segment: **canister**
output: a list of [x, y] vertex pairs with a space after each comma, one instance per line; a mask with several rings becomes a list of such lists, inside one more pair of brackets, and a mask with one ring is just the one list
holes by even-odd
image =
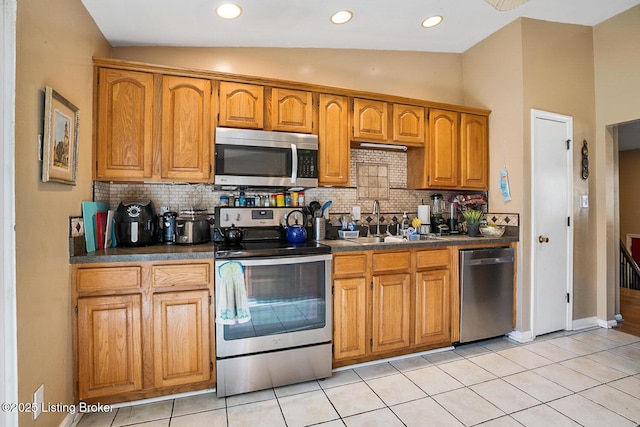
[[299, 206], [299, 193], [294, 191], [295, 192], [291, 192], [291, 206], [295, 207]]
[[285, 200], [284, 193], [277, 193], [276, 196], [276, 206], [279, 207], [284, 207], [285, 205]]
[[229, 197], [226, 195], [221, 195], [219, 199], [220, 201], [219, 205], [222, 207], [226, 207], [229, 206]]
[[313, 220], [313, 237], [315, 241], [323, 240], [325, 239], [326, 231], [326, 221], [324, 217], [314, 217]]

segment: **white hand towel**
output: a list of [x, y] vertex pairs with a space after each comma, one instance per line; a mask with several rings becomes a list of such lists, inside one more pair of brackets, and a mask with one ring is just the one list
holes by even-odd
[[244, 277], [244, 269], [241, 263], [234, 261], [230, 261], [221, 265], [218, 269], [218, 276], [219, 280], [216, 284], [216, 322], [229, 325], [248, 322], [251, 318], [249, 309]]

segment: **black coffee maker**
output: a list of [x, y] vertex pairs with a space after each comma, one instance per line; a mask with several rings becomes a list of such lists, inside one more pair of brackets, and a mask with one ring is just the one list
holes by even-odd
[[155, 243], [156, 227], [156, 217], [155, 208], [152, 201], [148, 200], [137, 201], [129, 200], [125, 200], [120, 203], [114, 215], [115, 223], [115, 233], [118, 246], [143, 246]]
[[444, 215], [445, 207], [445, 203], [442, 194], [436, 193], [430, 196], [431, 200], [431, 231], [438, 235], [449, 234], [449, 230], [450, 230]]

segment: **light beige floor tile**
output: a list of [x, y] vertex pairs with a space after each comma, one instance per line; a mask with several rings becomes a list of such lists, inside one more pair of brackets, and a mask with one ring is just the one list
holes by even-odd
[[522, 425], [510, 416], [504, 416], [499, 418], [482, 423], [477, 425], [476, 427], [522, 427]]
[[580, 427], [580, 425], [574, 421], [550, 407], [546, 405], [539, 405], [511, 415], [511, 416], [523, 425], [527, 427]]
[[600, 335], [595, 334], [588, 332], [577, 334], [570, 337], [576, 340], [583, 342], [597, 348], [601, 350], [606, 350], [617, 347], [621, 345], [619, 342], [613, 341], [607, 338]]
[[347, 427], [403, 427], [404, 425], [389, 408], [385, 408], [377, 410], [344, 418], [344, 421]]
[[640, 399], [640, 377], [636, 376], [637, 377], [629, 377], [622, 379], [609, 383], [609, 385], [630, 395], [639, 399]]
[[118, 426], [141, 423], [154, 420], [167, 419], [171, 417], [173, 405], [173, 400], [169, 400], [147, 404], [135, 405], [119, 408], [113, 423], [113, 427]]
[[318, 427], [343, 427], [345, 426], [344, 422], [340, 419], [332, 421], [330, 421], [325, 423], [321, 423], [316, 425]]
[[266, 389], [253, 392], [230, 396], [226, 398], [227, 403], [227, 407], [235, 406], [250, 403], [274, 399], [276, 397], [273, 389]]
[[404, 373], [409, 379], [429, 395], [434, 395], [445, 392], [464, 387], [464, 385], [443, 371], [437, 366], [432, 366]]
[[575, 353], [561, 348], [553, 345], [550, 343], [555, 340], [551, 340], [533, 343], [526, 346], [526, 349], [554, 362], [558, 362], [566, 360], [580, 356]]
[[368, 380], [367, 383], [373, 390], [384, 402], [388, 406], [406, 402], [426, 397], [426, 393], [417, 386], [402, 374], [397, 374], [384, 377]]
[[473, 425], [503, 416], [505, 413], [486, 400], [467, 388], [464, 388], [440, 394], [432, 398], [442, 406], [465, 425]]
[[606, 366], [613, 368], [630, 375], [634, 375], [640, 372], [640, 361], [635, 361], [626, 357], [620, 356], [615, 354], [610, 351], [605, 351], [585, 356], [589, 359]]
[[336, 371], [332, 373], [331, 377], [320, 380], [317, 381], [321, 388], [325, 389], [339, 386], [352, 383], [361, 382], [362, 380], [355, 372], [354, 370], [350, 369], [348, 370]]
[[448, 351], [438, 352], [425, 355], [423, 357], [427, 360], [433, 364], [440, 364], [462, 359], [462, 357], [454, 351], [450, 350]]
[[227, 422], [226, 409], [218, 409], [211, 411], [201, 412], [180, 416], [172, 416], [170, 426], [173, 427], [190, 427], [213, 426], [226, 426]]
[[463, 427], [463, 424], [431, 398], [425, 398], [393, 406], [391, 409], [404, 423], [407, 427]]
[[559, 364], [590, 377], [601, 382], [608, 382], [625, 377], [627, 374], [613, 368], [603, 365], [585, 357], [581, 357], [562, 362]]
[[107, 427], [111, 426], [114, 419], [117, 413], [117, 410], [113, 410], [108, 412], [102, 412], [84, 413], [81, 418], [76, 427]]
[[532, 370], [537, 374], [574, 392], [578, 392], [601, 384], [599, 381], [568, 368], [560, 364], [554, 364]]
[[486, 400], [490, 402], [504, 412], [508, 414], [515, 412], [534, 406], [539, 405], [539, 401], [510, 384], [501, 379], [486, 382], [469, 387], [475, 392]]
[[530, 351], [525, 346], [521, 346], [505, 350], [499, 351], [498, 354], [528, 369], [532, 369], [553, 363], [552, 361]]
[[343, 417], [357, 414], [382, 408], [385, 406], [382, 401], [365, 383], [361, 382], [327, 389], [324, 391], [342, 418]]
[[304, 426], [339, 419], [338, 414], [325, 394], [322, 390], [319, 390], [278, 398], [287, 426], [292, 427]]
[[226, 408], [226, 403], [225, 398], [218, 398], [215, 393], [207, 393], [193, 396], [175, 399], [172, 416], [175, 417], [198, 412], [211, 411], [217, 409]]
[[380, 363], [376, 364], [357, 368], [356, 367], [355, 372], [364, 380], [381, 377], [389, 375], [397, 374], [399, 371], [393, 367], [390, 363]]
[[546, 402], [566, 396], [571, 394], [571, 391], [530, 371], [525, 371], [502, 379], [542, 402]]
[[455, 361], [450, 363], [440, 365], [439, 368], [463, 384], [468, 386], [482, 382], [491, 380], [496, 378], [496, 376], [468, 360], [464, 359], [464, 360]]
[[588, 354], [595, 353], [601, 351], [600, 349], [591, 345], [578, 340], [574, 339], [572, 335], [568, 337], [564, 337], [558, 338], [548, 341], [548, 343], [581, 356]]
[[634, 343], [640, 341], [640, 337], [633, 336], [633, 335], [618, 331], [614, 329], [603, 328], [599, 328], [589, 332], [606, 338], [610, 340], [618, 342], [622, 344], [629, 344]]
[[588, 390], [583, 391], [580, 395], [594, 402], [599, 404], [616, 413], [640, 425], [640, 399], [634, 397], [615, 388], [605, 385]]
[[493, 339], [483, 342], [483, 346], [487, 348], [491, 351], [494, 352], [511, 348], [518, 347], [520, 344], [510, 339], [505, 337], [500, 337], [502, 338], [497, 338]]
[[604, 426], [627, 427], [637, 427], [637, 424], [624, 418], [610, 410], [579, 395], [573, 395], [548, 403], [548, 405], [586, 427], [600, 427]]
[[264, 427], [285, 427], [286, 424], [281, 412], [280, 408], [276, 399], [271, 399], [231, 407], [227, 407], [228, 427], [253, 427], [257, 426]]
[[278, 398], [291, 395], [313, 391], [320, 390], [321, 388], [317, 380], [300, 383], [274, 388], [275, 393]]
[[170, 423], [171, 420], [168, 418], [164, 418], [166, 419], [162, 419], [138, 423], [131, 425], [131, 427], [169, 427]]
[[476, 343], [472, 343], [470, 344], [466, 344], [456, 347], [454, 351], [461, 356], [467, 358], [483, 354], [490, 352], [491, 351], [482, 344]]
[[402, 372], [418, 369], [431, 365], [431, 363], [422, 356], [417, 356], [415, 357], [405, 358], [389, 362], [391, 365], [399, 371]]
[[626, 345], [611, 350], [609, 351], [620, 356], [626, 357], [636, 361], [640, 360], [640, 348], [636, 347], [632, 345]]
[[471, 358], [468, 360], [499, 377], [510, 375], [527, 370], [524, 367], [496, 353], [487, 354]]

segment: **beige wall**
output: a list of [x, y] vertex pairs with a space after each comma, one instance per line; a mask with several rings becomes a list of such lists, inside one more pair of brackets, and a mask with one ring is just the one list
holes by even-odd
[[160, 47], [122, 47], [113, 49], [113, 57], [128, 60], [161, 65], [167, 65], [288, 80], [410, 97], [460, 105], [463, 101], [461, 59], [460, 54], [416, 52], [376, 51], [335, 49], [246, 48], [182, 48]]
[[[484, 40], [463, 54], [463, 79], [466, 104], [485, 106], [493, 111], [490, 117], [490, 204], [492, 211], [521, 213], [521, 241], [519, 247], [517, 321], [518, 330], [525, 332], [531, 330], [530, 317], [531, 290], [530, 275], [531, 214], [530, 171], [530, 112], [532, 108], [568, 115], [574, 117], [574, 141], [574, 163], [576, 172], [574, 182], [574, 241], [574, 320], [595, 315], [594, 253], [589, 252], [593, 240], [587, 232], [590, 226], [590, 215], [577, 209], [578, 194], [588, 194], [588, 184], [579, 180], [577, 156], [583, 139], [594, 141], [595, 112], [592, 35], [590, 27], [561, 24], [525, 19], [514, 22]], [[504, 166], [508, 167], [512, 200], [505, 203], [498, 188], [499, 171]]]
[[617, 155], [614, 142], [615, 132], [606, 130], [608, 126], [640, 118], [640, 54], [640, 5], [639, 5], [594, 27], [594, 57], [596, 105], [596, 135], [594, 171], [595, 175], [595, 206], [591, 209], [596, 215], [596, 222], [597, 284], [597, 305], [598, 317], [602, 319], [612, 319], [616, 310], [615, 304], [617, 289], [616, 277], [619, 231], [617, 225], [616, 193], [617, 185]]
[[[68, 243], [68, 216], [81, 214], [81, 201], [92, 199], [91, 162], [92, 128], [92, 55], [109, 55], [109, 47], [79, 0], [58, 0], [51, 2], [19, 0], [17, 12], [16, 151], [16, 202], [18, 365], [19, 402], [32, 402], [34, 390], [45, 383], [44, 402], [73, 404], [72, 372], [70, 285]], [[41, 166], [38, 160], [38, 135], [42, 132], [43, 114], [43, 88], [49, 85], [80, 108], [78, 185], [74, 186], [41, 182]], [[66, 414], [44, 413], [34, 422], [30, 413], [22, 413], [19, 419], [20, 425], [58, 425]]]
[[640, 197], [640, 192], [638, 188], [638, 183], [640, 183], [640, 149], [623, 151], [619, 155], [619, 193], [626, 196], [620, 198], [619, 208], [620, 226], [620, 238], [626, 245], [626, 238], [627, 234], [635, 234], [640, 235]]

